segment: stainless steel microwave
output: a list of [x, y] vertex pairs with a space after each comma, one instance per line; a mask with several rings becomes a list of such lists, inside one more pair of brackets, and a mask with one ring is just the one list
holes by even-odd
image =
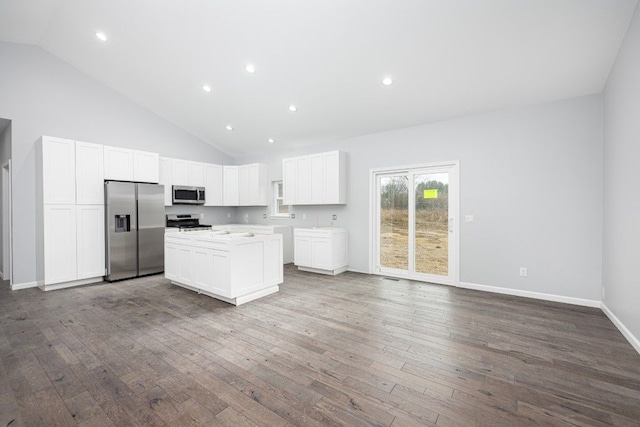
[[180, 186], [172, 185], [172, 198], [173, 204], [200, 204], [200, 205], [205, 203], [205, 187], [185, 186]]

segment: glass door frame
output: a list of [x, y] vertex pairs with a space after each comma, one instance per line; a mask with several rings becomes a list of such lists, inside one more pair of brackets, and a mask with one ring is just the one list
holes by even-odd
[[[459, 241], [460, 237], [459, 228], [459, 161], [451, 161], [398, 167], [379, 168], [370, 170], [370, 213], [369, 254], [370, 258], [369, 267], [369, 273], [374, 274], [455, 286], [459, 286]], [[415, 272], [415, 192], [413, 176], [423, 174], [438, 173], [449, 172], [448, 264], [448, 276], [443, 276]], [[394, 268], [385, 268], [380, 266], [380, 244], [381, 240], [380, 225], [380, 178], [387, 176], [396, 176], [404, 174], [410, 176], [408, 184], [409, 189], [408, 200], [409, 207], [408, 216], [409, 229], [408, 248], [408, 271]]]

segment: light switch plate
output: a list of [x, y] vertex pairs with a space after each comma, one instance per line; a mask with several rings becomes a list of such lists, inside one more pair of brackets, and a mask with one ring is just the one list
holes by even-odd
[[465, 215], [465, 223], [473, 223], [474, 221], [474, 216], [472, 215]]
[[295, 219], [295, 213], [291, 213], [290, 216], [291, 219]]
[[337, 216], [335, 213], [333, 216], [332, 214], [332, 219], [335, 220], [337, 220]]

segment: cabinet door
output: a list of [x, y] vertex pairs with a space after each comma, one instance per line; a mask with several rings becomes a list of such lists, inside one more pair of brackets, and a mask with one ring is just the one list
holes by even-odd
[[341, 190], [340, 181], [346, 179], [342, 174], [343, 172], [340, 166], [340, 153], [337, 151], [333, 152], [328, 152], [323, 154], [324, 186], [324, 196], [323, 194], [324, 203], [329, 204], [334, 204], [345, 203], [341, 198]]
[[83, 205], [76, 207], [77, 225], [77, 279], [81, 279], [99, 277], [105, 275], [105, 227], [104, 206], [100, 205]]
[[168, 243], [165, 246], [165, 269], [165, 277], [170, 280], [177, 280], [179, 275], [179, 246]]
[[71, 140], [49, 137], [43, 137], [42, 142], [42, 146], [43, 198], [44, 204], [72, 204], [76, 203], [76, 172], [75, 167], [76, 163], [75, 146], [75, 142]]
[[238, 166], [238, 198], [239, 206], [247, 206], [251, 204], [249, 192], [249, 165]]
[[223, 202], [224, 206], [239, 206], [239, 194], [238, 183], [238, 166], [223, 166]]
[[188, 164], [188, 177], [189, 185], [192, 186], [205, 187], [204, 168], [204, 164], [200, 162], [196, 162], [190, 161]]
[[184, 160], [176, 159], [172, 159], [172, 185], [189, 186], [189, 170], [188, 161]]
[[310, 204], [310, 172], [309, 157], [307, 156], [296, 158], [296, 181], [295, 196], [296, 204]]
[[283, 159], [283, 203], [286, 205], [295, 205], [297, 201], [295, 198], [296, 192], [296, 158]]
[[155, 183], [159, 183], [159, 154], [145, 151], [133, 150], [134, 162], [134, 181], [140, 182]]
[[44, 260], [45, 264], [44, 273], [44, 278], [45, 284], [52, 284], [76, 280], [77, 276], [76, 205], [44, 205]]
[[223, 206], [223, 169], [222, 165], [206, 164], [204, 165], [205, 189], [205, 206]]
[[160, 157], [159, 160], [160, 167], [159, 174], [159, 183], [164, 186], [164, 206], [172, 206], [172, 159], [163, 157]]
[[109, 146], [104, 146], [104, 179], [107, 180], [133, 181], [134, 176], [133, 171], [133, 150]]
[[214, 276], [214, 267], [213, 250], [209, 249], [193, 247], [192, 252], [194, 271], [193, 286], [200, 289], [209, 291], [213, 286]]
[[176, 280], [187, 285], [193, 285], [193, 266], [192, 261], [191, 248], [187, 246], [178, 246], [178, 267], [177, 276]]
[[299, 236], [294, 237], [294, 264], [300, 266], [312, 267], [312, 239], [309, 237]]
[[76, 203], [86, 205], [104, 205], [104, 166], [103, 145], [76, 141], [76, 147], [75, 151], [76, 157]]
[[332, 248], [331, 240], [327, 238], [313, 238], [311, 243], [312, 247], [311, 249], [312, 255], [311, 266], [314, 268], [330, 270], [334, 269], [333, 263]]
[[309, 156], [310, 180], [310, 185], [309, 183], [310, 191], [309, 202], [312, 204], [320, 204], [324, 203], [325, 176], [324, 159], [324, 155], [322, 153]]

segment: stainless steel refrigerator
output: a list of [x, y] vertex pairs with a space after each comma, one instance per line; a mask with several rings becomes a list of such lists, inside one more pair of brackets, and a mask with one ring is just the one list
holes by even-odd
[[165, 228], [164, 205], [164, 185], [113, 181], [105, 181], [106, 248], [107, 282], [164, 272], [164, 232]]

